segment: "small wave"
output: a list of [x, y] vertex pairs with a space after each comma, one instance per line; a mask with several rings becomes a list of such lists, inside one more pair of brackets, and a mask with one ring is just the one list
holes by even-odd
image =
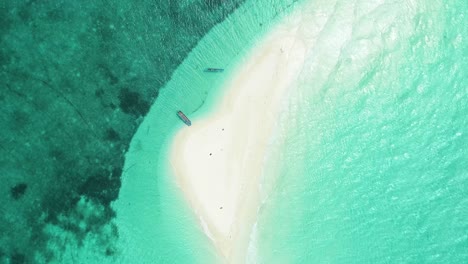
[[248, 264], [253, 264], [257, 263], [258, 259], [258, 234], [257, 223], [256, 221], [252, 228], [252, 230], [250, 234], [250, 238], [247, 251], [246, 262]]

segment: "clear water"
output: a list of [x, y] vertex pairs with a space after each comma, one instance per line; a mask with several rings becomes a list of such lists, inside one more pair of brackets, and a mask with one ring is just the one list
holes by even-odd
[[[301, 29], [317, 40], [309, 51], [298, 82], [287, 99], [273, 140], [263, 185], [263, 201], [250, 248], [249, 263], [463, 263], [468, 261], [468, 199], [467, 195], [468, 171], [467, 137], [468, 109], [468, 52], [465, 38], [468, 34], [466, 14], [468, 7], [465, 0], [433, 1], [305, 0], [294, 5], [292, 0], [252, 0], [245, 3], [225, 21], [210, 31], [179, 67], [168, 84], [162, 90], [132, 141], [126, 160], [119, 197], [111, 206], [118, 212], [115, 221], [118, 237], [112, 256], [102, 255], [99, 236], [87, 236], [81, 245], [73, 244], [64, 230], [48, 230], [59, 242], [50, 242], [51, 247], [61, 243], [59, 263], [216, 263], [220, 261], [213, 247], [199, 226], [196, 217], [185, 204], [171, 174], [167, 158], [168, 145], [175, 131], [182, 125], [175, 114], [180, 108], [195, 120], [210, 112], [219, 97], [223, 80], [242, 62], [250, 47], [295, 6], [311, 6], [300, 9], [304, 25]], [[226, 69], [225, 75], [205, 74], [202, 70], [206, 67], [221, 67]], [[83, 206], [86, 215], [99, 209]]]
[[[467, 50], [463, 39], [466, 35], [465, 2], [419, 1], [316, 1], [301, 10], [305, 31], [316, 40], [309, 50], [299, 81], [287, 100], [272, 145], [268, 168], [278, 169], [279, 173], [267, 172], [264, 178], [264, 198], [251, 246], [249, 263], [461, 263], [467, 260], [467, 162], [467, 78]], [[289, 4], [249, 2], [226, 22], [213, 30], [187, 58], [164, 89], [133, 141], [131, 150], [127, 156], [127, 171], [119, 199], [116, 203], [118, 225], [123, 237], [121, 261], [128, 264], [136, 255], [142, 263], [215, 263], [220, 261], [193, 214], [184, 203], [170, 174], [166, 155], [171, 136], [181, 124], [173, 113], [180, 108], [196, 119], [208, 113], [219, 97], [223, 76], [213, 75], [208, 77], [200, 71], [207, 63], [228, 69], [226, 75], [241, 62], [248, 49], [265, 31], [260, 24], [270, 25], [277, 18], [273, 13]]]
[[468, 79], [466, 1], [342, 1], [316, 1], [314, 9], [302, 11], [308, 14], [310, 29], [317, 38], [315, 46], [311, 48], [298, 85], [291, 94], [276, 137], [276, 146], [280, 151], [270, 157], [270, 165], [281, 169], [274, 182], [266, 183], [268, 187], [257, 226], [257, 263], [466, 263], [468, 259], [468, 168]]

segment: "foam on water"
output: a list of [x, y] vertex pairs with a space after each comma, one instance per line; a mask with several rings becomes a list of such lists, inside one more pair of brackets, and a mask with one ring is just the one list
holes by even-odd
[[249, 264], [253, 264], [258, 263], [258, 255], [257, 257], [258, 251], [258, 232], [257, 223], [255, 223], [252, 228], [252, 230], [250, 234], [250, 240], [247, 251], [246, 263]]
[[269, 157], [270, 167], [281, 167], [275, 175], [273, 169], [265, 183], [267, 192], [258, 223], [258, 263], [419, 263], [423, 262], [460, 263], [467, 259], [467, 210], [466, 183], [468, 179], [468, 167], [465, 130], [468, 126], [468, 90], [466, 52], [461, 39], [467, 33], [464, 1], [430, 1], [316, 1], [302, 13], [311, 37], [318, 39], [311, 48], [298, 85], [289, 98], [289, 104], [282, 117], [274, 148], [282, 149]]

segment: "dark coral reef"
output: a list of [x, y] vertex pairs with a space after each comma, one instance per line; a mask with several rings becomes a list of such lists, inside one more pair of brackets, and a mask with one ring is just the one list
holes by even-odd
[[229, 15], [242, 1], [197, 0], [193, 1], [103, 1], [89, 2], [56, 0], [48, 1], [27, 0], [23, 1], [5, 1], [0, 7], [0, 102], [2, 107], [0, 133], [0, 212], [0, 263], [30, 263], [49, 262], [59, 259], [61, 243], [55, 242], [57, 250], [51, 250], [52, 241], [57, 241], [57, 230], [62, 230], [78, 244], [89, 234], [100, 237], [103, 256], [114, 256], [113, 242], [119, 234], [111, 222], [115, 214], [109, 205], [118, 197], [125, 152], [135, 131], [157, 96], [159, 90], [168, 80], [175, 69], [206, 32]]

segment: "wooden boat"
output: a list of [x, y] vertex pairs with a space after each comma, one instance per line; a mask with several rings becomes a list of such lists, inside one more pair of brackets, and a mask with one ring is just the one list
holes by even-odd
[[182, 111], [178, 111], [177, 114], [180, 119], [188, 126], [191, 126], [191, 122], [187, 117]]
[[225, 70], [221, 68], [207, 68], [203, 71], [207, 72], [211, 72], [214, 73], [218, 72], [222, 72]]

